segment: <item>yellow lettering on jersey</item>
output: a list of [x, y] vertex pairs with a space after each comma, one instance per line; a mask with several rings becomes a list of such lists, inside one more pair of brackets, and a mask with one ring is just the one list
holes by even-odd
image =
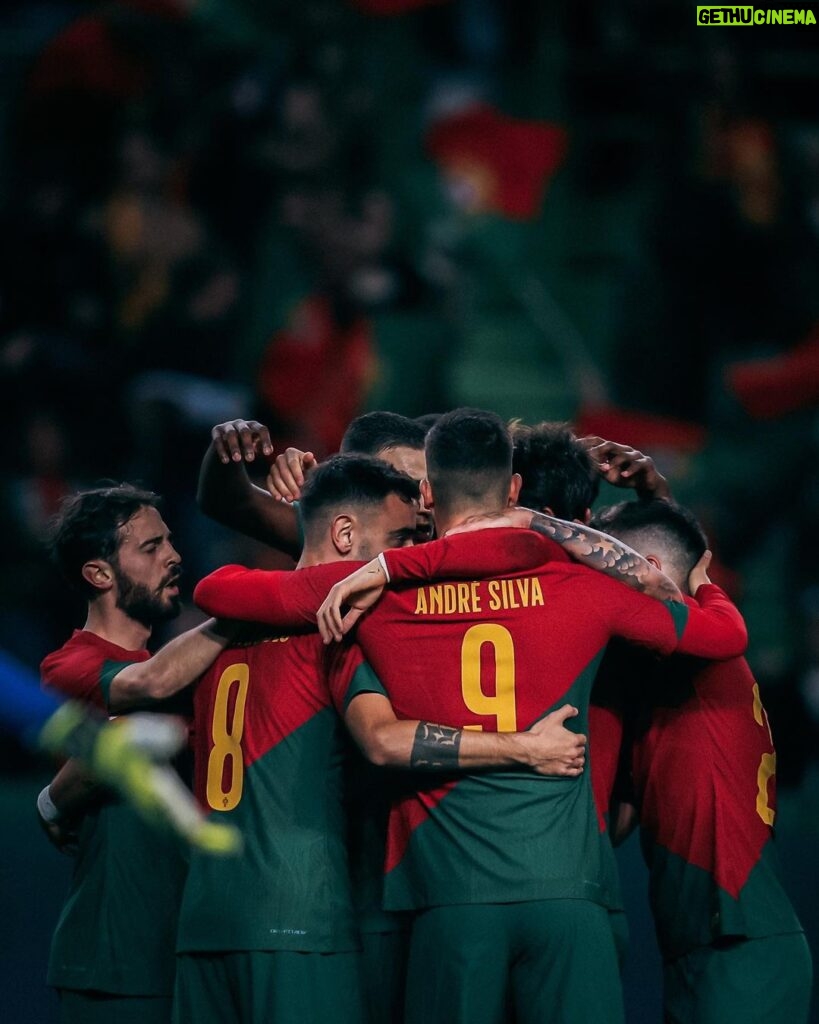
[[771, 743], [773, 743], [773, 739], [767, 714], [761, 700], [758, 684], [754, 682], [753, 689], [753, 712], [755, 720], [758, 724], [766, 729]]
[[[242, 797], [244, 769], [242, 749], [241, 745], [249, 683], [249, 666], [245, 663], [235, 663], [225, 668], [220, 677], [215, 694], [211, 734], [213, 743], [208, 759], [206, 783], [206, 798], [210, 807], [217, 811], [231, 811], [238, 805]], [[235, 684], [236, 693], [232, 716], [229, 721], [229, 698]], [[228, 788], [223, 787], [226, 763], [230, 763], [230, 778]]]
[[768, 782], [775, 773], [776, 769], [776, 755], [764, 753], [761, 758], [757, 775], [758, 793], [756, 803], [756, 810], [758, 815], [765, 824], [772, 826], [775, 818], [775, 810], [768, 805]]
[[416, 601], [416, 606], [414, 614], [427, 614], [427, 605], [426, 588], [419, 588], [417, 592]]
[[765, 725], [763, 718], [763, 707], [759, 690], [758, 684], [754, 682], [753, 689], [753, 712], [756, 722], [761, 726]]
[[[515, 685], [515, 656], [512, 635], [505, 627], [494, 623], [484, 623], [470, 627], [466, 632], [462, 643], [461, 660], [462, 694], [466, 708], [477, 715], [495, 717], [497, 732], [517, 731]], [[494, 694], [483, 689], [481, 650], [485, 644], [491, 647], [494, 660]]]
[[442, 585], [431, 586], [429, 590], [430, 603], [429, 610], [430, 614], [439, 614], [443, 612], [443, 590]]
[[487, 587], [489, 598], [489, 609], [495, 611], [500, 609], [511, 610], [540, 606], [544, 606], [544, 598], [540, 581], [534, 576], [510, 580], [495, 580], [488, 582]]

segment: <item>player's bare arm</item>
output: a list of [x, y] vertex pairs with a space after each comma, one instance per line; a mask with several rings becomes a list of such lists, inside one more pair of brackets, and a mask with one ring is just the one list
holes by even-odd
[[[317, 626], [324, 642], [341, 641], [344, 635], [350, 631], [365, 612], [379, 600], [389, 579], [384, 559], [379, 556], [359, 568], [331, 588], [316, 615]], [[342, 615], [342, 607], [347, 607], [347, 613]]]
[[229, 643], [238, 628], [236, 624], [214, 619], [209, 620], [173, 639], [147, 661], [135, 662], [123, 667], [113, 678], [109, 693], [109, 710], [116, 714], [168, 698], [193, 682], [206, 670]]
[[398, 720], [387, 697], [374, 693], [363, 693], [352, 699], [345, 716], [346, 724], [367, 758], [376, 765], [425, 771], [465, 771], [509, 767], [526, 767], [542, 775], [575, 777], [582, 773], [585, 763], [586, 736], [567, 729], [564, 722], [578, 714], [577, 709], [568, 704], [545, 716], [528, 731], [509, 733], [491, 733], [460, 729], [420, 720]]
[[683, 600], [680, 590], [672, 580], [626, 544], [608, 535], [576, 522], [571, 522], [525, 508], [510, 508], [490, 515], [475, 517], [448, 532], [447, 536], [494, 527], [516, 527], [530, 529], [543, 535], [563, 547], [574, 560], [619, 580], [637, 590], [657, 599], [679, 602]]
[[267, 427], [253, 420], [235, 420], [217, 424], [211, 431], [212, 442], [205, 455], [200, 471], [197, 498], [200, 508], [211, 518], [246, 535], [277, 548], [297, 558], [301, 544], [296, 510], [286, 503], [277, 500], [269, 491], [254, 484], [248, 475], [247, 466], [258, 459], [272, 460], [273, 448]]
[[630, 446], [608, 441], [596, 436], [589, 436], [579, 439], [580, 443], [594, 462], [599, 473], [607, 482], [615, 486], [634, 489], [641, 500], [662, 499], [671, 499], [671, 491], [667, 480], [658, 470], [652, 458]]
[[688, 578], [688, 582], [690, 593], [696, 595], [698, 588], [703, 585], [707, 585], [711, 583], [708, 573], [712, 557], [712, 551], [706, 550], [691, 571]]
[[538, 512], [532, 512], [528, 528], [541, 533], [562, 545], [573, 558], [582, 563], [618, 579], [639, 591], [661, 600], [682, 601], [682, 594], [674, 582], [637, 552], [614, 538], [581, 524], [566, 522]]

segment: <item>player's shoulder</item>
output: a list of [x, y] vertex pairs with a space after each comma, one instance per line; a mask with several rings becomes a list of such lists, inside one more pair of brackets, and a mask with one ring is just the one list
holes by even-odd
[[284, 657], [290, 656], [314, 659], [323, 647], [320, 635], [316, 632], [301, 634], [293, 634], [267, 626], [249, 626], [243, 630], [219, 656], [217, 662], [241, 660], [260, 662], [279, 662]]
[[604, 581], [603, 586], [613, 581], [600, 571], [584, 564], [570, 560], [556, 560], [545, 563], [534, 571], [523, 571], [518, 575], [537, 575], [547, 580], [561, 580], [574, 583], [579, 586], [597, 586], [600, 581]]
[[41, 677], [46, 685], [54, 685], [67, 675], [97, 670], [109, 661], [128, 662], [145, 661], [151, 656], [146, 649], [130, 650], [123, 648], [88, 630], [75, 630], [71, 637], [60, 648], [48, 655], [41, 663]]
[[104, 662], [106, 655], [106, 643], [99, 636], [86, 630], [74, 630], [71, 636], [62, 646], [45, 657], [41, 664], [41, 674], [44, 679], [67, 668], [75, 666], [84, 666], [93, 661]]

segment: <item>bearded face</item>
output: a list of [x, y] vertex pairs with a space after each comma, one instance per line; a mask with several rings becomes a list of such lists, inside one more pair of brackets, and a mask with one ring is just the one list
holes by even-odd
[[178, 582], [181, 572], [181, 560], [172, 543], [168, 528], [155, 508], [147, 507], [138, 511], [120, 530], [120, 542], [114, 557], [109, 560], [113, 572], [116, 589], [116, 606], [130, 617], [149, 628], [178, 615], [180, 611], [180, 600]]
[[112, 562], [117, 588], [117, 607], [131, 618], [150, 628], [178, 616], [181, 610], [181, 602], [177, 582], [181, 574], [179, 567], [174, 567], [157, 587], [151, 587], [132, 578], [118, 566]]

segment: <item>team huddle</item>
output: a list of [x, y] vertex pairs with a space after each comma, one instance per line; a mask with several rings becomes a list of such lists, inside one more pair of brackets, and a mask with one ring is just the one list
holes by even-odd
[[[375, 412], [352, 421], [337, 455], [322, 462], [294, 448], [276, 456], [263, 425], [241, 420], [215, 426], [200, 476], [199, 502], [206, 514], [295, 558], [295, 572], [225, 566], [198, 582], [193, 599], [212, 618], [149, 655], [151, 628], [178, 613], [180, 560], [153, 494], [127, 485], [79, 493], [66, 502], [54, 529], [53, 549], [66, 574], [88, 596], [88, 620], [41, 668], [45, 687], [115, 716], [146, 708], [185, 716], [191, 723], [190, 751], [177, 764], [209, 821], [235, 826], [244, 838], [241, 855], [220, 856], [146, 824], [72, 759], [41, 795], [40, 814], [54, 841], [77, 851], [71, 887], [53, 939], [48, 975], [66, 1024], [324, 1024], [610, 1024], [624, 1020], [620, 973], [628, 936], [612, 847], [639, 826], [664, 972], [664, 1019], [672, 1024], [803, 1022], [808, 1018], [812, 966], [801, 926], [779, 881], [774, 858], [775, 754], [758, 687], [744, 658], [748, 635], [739, 611], [707, 575], [710, 553], [697, 519], [673, 501], [651, 459], [623, 445], [575, 436], [561, 425], [505, 425], [494, 413], [463, 409], [419, 420]], [[636, 498], [591, 514], [601, 479], [633, 489]], [[264, 489], [252, 482], [247, 466], [270, 463]]]

